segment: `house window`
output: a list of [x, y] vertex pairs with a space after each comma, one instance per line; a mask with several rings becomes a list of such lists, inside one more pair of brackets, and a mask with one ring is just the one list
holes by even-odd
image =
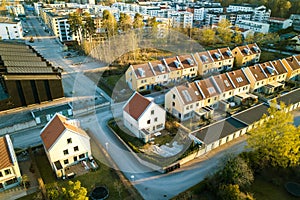
[[0, 173], [0, 177], [3, 177], [3, 175], [1, 171]]
[[149, 121], [148, 119], [147, 124], [150, 124], [150, 120]]
[[5, 175], [7, 175], [11, 174], [11, 170], [9, 169], [7, 169], [3, 172], [5, 172]]
[[85, 155], [84, 154], [80, 154], [79, 157], [79, 159], [85, 158]]
[[159, 129], [163, 127], [163, 124], [160, 124], [155, 127], [158, 129]]
[[210, 103], [211, 99], [208, 99], [208, 103]]
[[68, 144], [72, 143], [72, 138], [68, 138], [67, 141]]
[[173, 95], [173, 99], [177, 98], [176, 97], [174, 93]]
[[78, 159], [77, 156], [74, 156], [73, 159], [75, 163]]
[[74, 149], [74, 151], [79, 151], [79, 150], [78, 146], [75, 146]]
[[154, 110], [151, 110], [151, 115], [154, 115]]
[[68, 154], [68, 150], [64, 150], [63, 152], [65, 156], [66, 155]]
[[172, 102], [172, 106], [174, 107], [175, 106], [175, 102]]
[[154, 120], [156, 123], [158, 119], [157, 120], [157, 116]]
[[65, 161], [64, 159], [64, 164], [68, 164], [69, 162], [67, 158]]

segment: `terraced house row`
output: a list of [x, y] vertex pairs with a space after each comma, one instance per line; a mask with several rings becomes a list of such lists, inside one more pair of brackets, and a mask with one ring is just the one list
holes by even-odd
[[178, 56], [137, 65], [131, 65], [126, 72], [126, 82], [132, 90], [139, 91], [148, 90], [152, 89], [157, 85], [166, 85], [170, 83], [177, 83], [184, 80], [189, 80], [197, 76], [197, 75], [206, 76], [213, 74], [231, 70], [235, 61], [240, 66], [248, 66], [258, 62], [260, 57], [261, 51], [257, 45], [258, 44], [250, 44], [248, 45], [241, 46], [234, 48], [231, 52], [230, 48], [223, 48], [201, 52], [194, 53], [194, 54]]
[[220, 109], [225, 111], [232, 106], [239, 105], [244, 100], [250, 98], [256, 99], [259, 98], [251, 93], [256, 92], [267, 94], [270, 94], [284, 87], [286, 81], [291, 80], [300, 80], [300, 54], [282, 59], [258, 64], [233, 71], [209, 77], [203, 80], [199, 80], [173, 87], [165, 96], [165, 110], [182, 121], [186, 120], [192, 117], [199, 116], [199, 117], [212, 115], [214, 109]]

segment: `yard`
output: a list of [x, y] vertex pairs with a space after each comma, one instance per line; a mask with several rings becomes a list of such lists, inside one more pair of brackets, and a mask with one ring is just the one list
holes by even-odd
[[259, 63], [267, 62], [268, 61], [281, 59], [287, 57], [287, 55], [282, 54], [274, 52], [262, 51], [261, 54]]
[[[83, 175], [79, 176], [75, 176], [75, 178], [71, 179], [74, 183], [78, 179], [83, 187], [87, 188], [88, 194], [90, 193], [92, 189], [96, 186], [106, 186], [109, 190], [109, 199], [126, 199], [135, 198], [140, 199], [140, 197], [132, 197], [128, 191], [123, 184], [116, 184], [121, 182], [119, 178], [114, 169], [111, 168], [106, 165], [101, 163], [99, 160], [106, 161], [105, 157], [101, 151], [91, 139], [92, 152], [95, 158], [100, 167], [95, 171], [91, 171]], [[52, 170], [50, 166], [49, 162], [44, 151], [37, 152], [35, 157], [37, 162], [37, 166], [43, 179], [46, 188], [53, 185], [57, 183], [59, 187], [64, 187], [68, 184], [68, 180], [60, 180], [56, 179], [55, 175]], [[29, 195], [19, 199], [24, 200], [34, 199], [38, 195], [42, 195], [39, 193], [36, 193]], [[121, 193], [121, 197], [119, 197], [119, 190]]]

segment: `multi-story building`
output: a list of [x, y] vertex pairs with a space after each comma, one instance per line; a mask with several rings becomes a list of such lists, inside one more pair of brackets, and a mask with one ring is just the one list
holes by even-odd
[[155, 104], [153, 100], [150, 100], [144, 97], [137, 92], [135, 92], [126, 103], [123, 108], [123, 121], [126, 128], [133, 134], [138, 138], [143, 140], [144, 142], [148, 142], [153, 135], [153, 134], [162, 130], [165, 128], [166, 112], [165, 110], [156, 104]]
[[248, 66], [256, 63], [259, 61], [261, 53], [261, 51], [257, 44], [256, 43], [254, 44], [247, 44], [249, 45], [235, 47], [232, 51], [233, 56], [235, 59], [236, 65], [240, 67], [244, 66]]
[[280, 59], [275, 61], [271, 61], [259, 64], [245, 68], [245, 71], [249, 78], [251, 83], [251, 91], [258, 92], [263, 92], [267, 94], [275, 93], [273, 92], [280, 89], [284, 88], [284, 83], [286, 79], [288, 72], [287, 68], [285, 66]]
[[271, 15], [271, 10], [266, 8], [265, 6], [259, 6], [248, 4], [232, 4], [227, 8], [227, 12], [251, 12], [253, 13], [251, 19], [252, 21], [265, 22], [268, 20]]
[[16, 20], [8, 17], [0, 17], [0, 40], [6, 39], [10, 40], [11, 39], [22, 39], [23, 37], [23, 33], [22, 24], [20, 20]]
[[20, 184], [21, 180], [21, 175], [18, 163], [12, 143], [9, 135], [5, 135], [4, 137], [0, 137], [0, 187], [0, 191], [6, 190], [16, 186]]
[[208, 75], [217, 72], [219, 72], [232, 69], [234, 61], [234, 58], [232, 53], [230, 49], [228, 48], [222, 48], [220, 49], [212, 50], [204, 52], [200, 52], [195, 54], [195, 58], [197, 59], [198, 63], [198, 74], [201, 75]]
[[194, 16], [194, 20], [197, 21], [204, 21], [206, 17], [207, 13], [211, 12], [218, 13], [222, 13], [224, 10], [224, 8], [219, 5], [213, 6], [209, 6], [209, 5], [207, 6], [196, 6], [192, 8], [193, 12], [192, 10]]
[[265, 34], [269, 32], [269, 29], [270, 25], [268, 23], [256, 21], [246, 20], [239, 20], [241, 21], [237, 21], [236, 24], [239, 28], [254, 30], [252, 31], [259, 33], [263, 33]]
[[226, 110], [227, 101], [231, 100], [234, 101], [234, 96], [241, 96], [240, 99], [242, 99], [244, 94], [248, 93], [250, 89], [250, 82], [247, 76], [243, 70], [238, 70], [217, 75], [203, 80], [197, 81], [190, 83], [186, 83], [172, 88], [165, 96], [165, 107], [166, 111], [170, 113], [174, 116], [182, 121], [189, 119], [192, 117], [208, 117], [212, 115], [214, 109], [220, 108]]
[[300, 31], [300, 14], [291, 14], [289, 18], [290, 19], [294, 22], [292, 24], [293, 26], [296, 31]]
[[268, 21], [268, 22], [270, 25], [269, 33], [270, 32], [276, 32], [280, 30], [285, 29], [292, 26], [293, 22], [291, 19], [278, 18], [274, 17], [270, 17]]
[[153, 89], [157, 85], [165, 85], [171, 82], [178, 82], [182, 80], [187, 80], [197, 76], [198, 64], [193, 55], [187, 55], [185, 56], [179, 56], [167, 59], [163, 59], [159, 61], [155, 61], [146, 63], [147, 64], [132, 65], [128, 68], [125, 74], [127, 83], [132, 90], [140, 91], [145, 90]]
[[171, 15], [172, 21], [172, 26], [178, 28], [191, 28], [193, 25], [193, 14], [189, 12], [185, 11], [180, 11]]
[[299, 81], [300, 79], [300, 55], [296, 55], [282, 59], [282, 62], [285, 66], [288, 71], [287, 78], [287, 80], [292, 80]]
[[237, 21], [244, 20], [250, 20], [252, 15], [252, 13], [250, 12], [221, 12], [223, 13], [208, 12], [205, 19], [205, 25], [211, 25], [218, 24], [221, 20], [225, 19], [229, 21], [232, 25], [235, 25]]
[[78, 163], [78, 162], [89, 159], [91, 156], [90, 138], [85, 131], [81, 129], [78, 120], [71, 120], [62, 115], [57, 113], [46, 125], [41, 131], [40, 136], [47, 156], [53, 170], [58, 178], [63, 178], [61, 177], [67, 176], [66, 171], [68, 167]]

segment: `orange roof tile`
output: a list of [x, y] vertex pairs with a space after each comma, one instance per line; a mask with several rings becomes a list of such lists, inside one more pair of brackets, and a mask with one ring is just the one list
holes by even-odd
[[136, 120], [138, 120], [141, 115], [149, 105], [152, 102], [138, 93], [136, 91], [126, 104], [124, 108], [125, 113], [126, 112], [132, 117]]
[[87, 136], [87, 134], [80, 128], [76, 126], [69, 123], [68, 124], [68, 120], [65, 116], [58, 114], [56, 114], [46, 126], [40, 136], [47, 150], [52, 146], [63, 132], [67, 129], [74, 132], [78, 133], [82, 135]]
[[9, 167], [13, 165], [10, 155], [10, 153], [8, 147], [7, 142], [5, 138], [6, 137], [1, 137], [0, 140], [0, 169], [3, 169]]

